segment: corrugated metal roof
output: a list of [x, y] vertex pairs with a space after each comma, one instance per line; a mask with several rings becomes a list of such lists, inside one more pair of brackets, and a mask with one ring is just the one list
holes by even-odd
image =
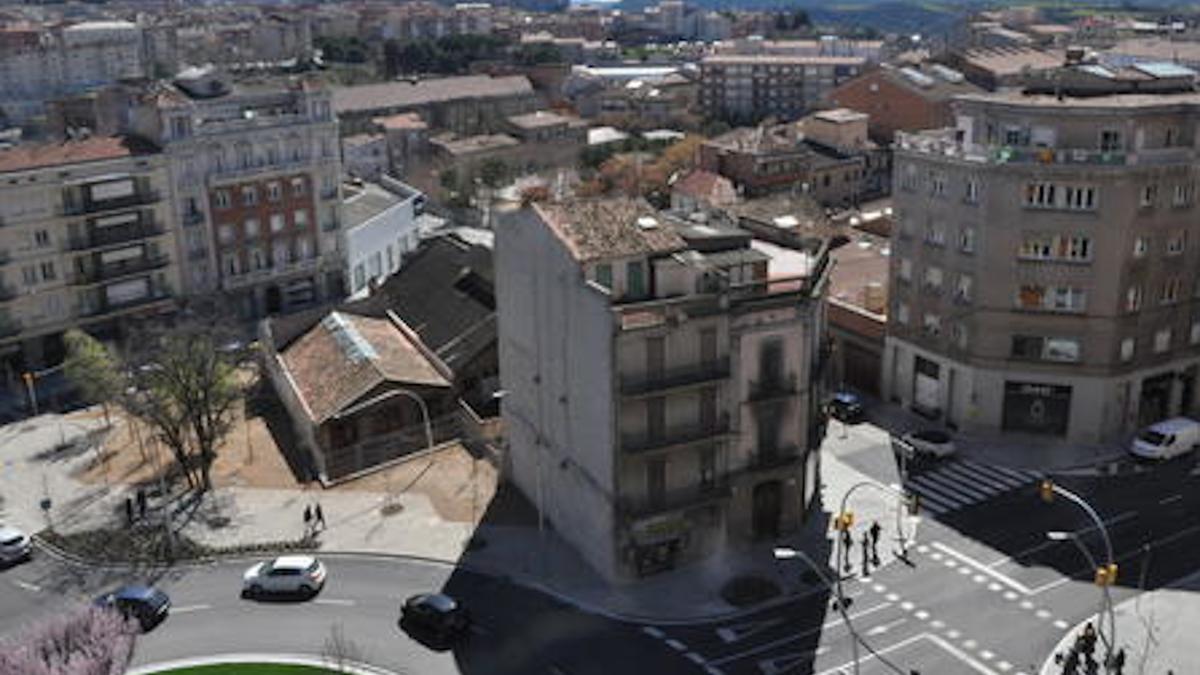
[[1155, 77], [1163, 78], [1184, 77], [1197, 77], [1197, 72], [1187, 67], [1175, 63], [1165, 62], [1155, 62], [1151, 63], [1137, 63], [1130, 66], [1135, 69]]

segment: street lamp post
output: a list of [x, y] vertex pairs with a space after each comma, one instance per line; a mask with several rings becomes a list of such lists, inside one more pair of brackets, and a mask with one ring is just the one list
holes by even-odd
[[[421, 396], [406, 388], [393, 388], [388, 391], [332, 416], [332, 419], [341, 419], [352, 415], [360, 411], [397, 396], [404, 396], [416, 402], [422, 412], [426, 442], [426, 450], [432, 450], [434, 443], [431, 421], [427, 405]], [[387, 481], [387, 503], [384, 508], [388, 508], [394, 498], [390, 476], [390, 472]]]
[[[1110, 537], [1105, 524], [1093, 507], [1079, 495], [1048, 480], [1043, 482], [1041, 488], [1043, 499], [1049, 501], [1053, 495], [1059, 495], [1081, 508], [1093, 521], [1095, 529], [1099, 531], [1105, 547], [1106, 563], [1103, 569], [1075, 532], [1052, 531], [1047, 533], [1047, 537], [1054, 541], [1070, 540], [1074, 542], [1097, 575], [1097, 583], [1101, 586], [1102, 594], [1097, 633], [1105, 647], [1105, 668], [1110, 668], [1116, 639], [1115, 613], [1112, 602], [1110, 587], [1114, 580], [1108, 577], [1116, 568], [1115, 558]], [[1107, 639], [1104, 634], [1103, 625], [1106, 614], [1109, 625]], [[1105, 577], [1101, 581], [1099, 573], [1101, 569], [1105, 570]]]
[[[822, 580], [825, 584], [835, 589], [838, 597], [836, 603], [839, 614], [851, 636], [854, 671], [855, 675], [860, 672], [859, 643], [860, 639], [855, 630], [846, 608], [845, 598], [842, 593], [841, 578], [840, 572], [835, 569], [834, 576], [836, 580], [830, 579], [821, 566], [816, 564], [805, 552], [789, 547], [776, 547], [773, 552], [776, 560], [788, 560], [798, 558], [804, 561]], [[835, 564], [840, 566], [840, 558], [836, 558]]]

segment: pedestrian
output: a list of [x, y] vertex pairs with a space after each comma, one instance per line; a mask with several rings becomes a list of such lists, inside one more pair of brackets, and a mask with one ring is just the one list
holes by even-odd
[[882, 529], [878, 522], [879, 521], [873, 521], [869, 530], [871, 542], [872, 560], [872, 564], [877, 567], [880, 565], [880, 560], [878, 554], [878, 544]]
[[312, 511], [311, 506], [306, 506], [303, 513], [303, 518], [305, 529], [305, 537], [310, 536], [312, 531]]
[[1062, 671], [1063, 675], [1078, 675], [1079, 657], [1077, 650], [1073, 648], [1069, 652], [1064, 662]]
[[134, 506], [132, 498], [127, 496], [125, 499], [125, 510], [127, 527], [131, 527], [133, 523], [134, 513]]
[[869, 532], [864, 531], [861, 538], [862, 556], [862, 576], [867, 578], [870, 574], [871, 557], [870, 540]]
[[848, 528], [841, 530], [842, 552], [845, 572], [848, 573], [853, 569], [850, 562], [851, 549], [853, 544], [853, 538]]
[[318, 522], [322, 531], [326, 528], [326, 523], [322, 508], [319, 502], [315, 506], [315, 517], [317, 524]]
[[1095, 630], [1090, 621], [1085, 626], [1083, 633], [1080, 639], [1083, 654], [1087, 665], [1091, 667], [1094, 662], [1094, 656], [1097, 638]]
[[147, 507], [147, 497], [144, 489], [139, 488], [136, 494], [136, 496], [139, 518], [145, 519]]
[[1123, 675], [1123, 668], [1125, 664], [1126, 656], [1124, 648], [1122, 647], [1112, 656], [1111, 672], [1115, 675]]

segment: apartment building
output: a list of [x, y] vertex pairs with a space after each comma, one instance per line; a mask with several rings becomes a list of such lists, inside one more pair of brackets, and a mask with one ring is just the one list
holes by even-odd
[[104, 339], [119, 339], [128, 322], [172, 312], [179, 283], [179, 268], [175, 245], [176, 225], [168, 199], [169, 184], [165, 157], [153, 146], [129, 138], [97, 137], [40, 145], [24, 145], [0, 152], [0, 356], [4, 382], [15, 382], [21, 373], [57, 364], [63, 358], [62, 332], [79, 326]]
[[423, 193], [389, 176], [382, 175], [376, 183], [356, 180], [343, 186], [342, 219], [342, 231], [344, 258], [344, 277], [349, 283], [350, 300], [365, 297], [377, 286], [400, 268], [406, 255], [416, 250], [420, 243], [420, 220], [426, 199]]
[[821, 400], [827, 245], [801, 252], [760, 244], [743, 231], [719, 226], [678, 224], [638, 200], [610, 199], [542, 203], [504, 215], [495, 238], [502, 406], [512, 480], [537, 506], [541, 515], [605, 578], [618, 582], [717, 553], [751, 539], [776, 537], [793, 529], [809, 514], [819, 483], [818, 447], [823, 434]]
[[862, 72], [868, 60], [860, 56], [812, 56], [761, 54], [718, 54], [704, 57], [700, 63], [701, 75], [700, 106], [708, 118], [725, 119], [740, 123], [754, 123], [769, 116], [783, 121], [794, 120], [813, 108], [836, 86]]
[[62, 27], [21, 26], [0, 28], [0, 108], [13, 122], [22, 122], [43, 114], [45, 101], [54, 97], [75, 94], [125, 78], [146, 77], [150, 70], [144, 56], [142, 30], [136, 24], [120, 21], [96, 21], [78, 23]]
[[188, 294], [224, 293], [240, 314], [248, 318], [297, 309], [330, 297], [342, 297], [343, 281], [339, 231], [340, 158], [337, 120], [333, 117], [330, 91], [302, 80], [232, 83], [219, 79], [210, 70], [194, 70], [137, 94], [130, 113], [133, 129], [163, 146], [171, 178], [170, 193], [181, 227], [180, 256], [184, 260], [183, 291]]
[[1095, 64], [1064, 70], [1027, 91], [963, 96], [955, 103], [956, 128], [898, 135], [894, 194], [896, 223], [891, 242], [889, 323], [883, 380], [886, 396], [964, 431], [1019, 431], [1088, 442], [1118, 440], [1143, 425], [1172, 415], [1200, 413], [1196, 387], [1200, 358], [1200, 230], [1196, 202], [1199, 94], [1192, 90], [1195, 73], [1174, 64], [1135, 67], [1131, 72], [1111, 71]]

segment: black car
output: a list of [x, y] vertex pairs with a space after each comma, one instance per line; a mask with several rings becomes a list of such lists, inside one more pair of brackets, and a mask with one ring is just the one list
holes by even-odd
[[424, 630], [443, 640], [457, 636], [466, 631], [470, 624], [470, 617], [465, 607], [453, 598], [441, 593], [419, 594], [407, 599], [401, 609], [401, 625], [407, 628]]
[[168, 614], [171, 603], [166, 593], [153, 587], [136, 585], [129, 585], [100, 596], [94, 602], [94, 606], [119, 612], [125, 619], [136, 621], [143, 631], [148, 631], [163, 621]]
[[830, 416], [844, 423], [851, 424], [863, 421], [865, 410], [862, 400], [857, 394], [843, 391], [835, 394], [829, 402], [829, 412]]

